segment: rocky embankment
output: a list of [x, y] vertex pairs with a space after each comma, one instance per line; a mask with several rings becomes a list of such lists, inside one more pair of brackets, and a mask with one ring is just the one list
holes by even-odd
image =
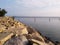
[[[7, 17], [6, 15], [5, 17], [0, 17], [0, 35], [1, 37], [0, 37], [0, 45], [60, 45], [59, 42], [54, 43], [53, 41], [52, 41], [50, 39], [42, 35], [41, 33], [39, 33], [38, 31], [32, 28], [32, 27], [26, 26], [26, 25], [14, 19], [13, 17]], [[6, 33], [11, 33], [5, 36]], [[9, 38], [9, 37], [11, 37]], [[2, 42], [4, 42], [2, 43]], [[2, 36], [1, 35], [2, 35]]]

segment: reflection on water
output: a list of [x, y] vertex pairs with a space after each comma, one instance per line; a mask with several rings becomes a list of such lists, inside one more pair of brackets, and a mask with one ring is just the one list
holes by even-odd
[[52, 38], [50, 39], [57, 41], [55, 40], [60, 41], [60, 19], [58, 18], [36, 18], [38, 17], [34, 18], [33, 17], [31, 18], [19, 18], [17, 17], [15, 18], [22, 22], [26, 24], [27, 25], [31, 26], [35, 28], [39, 31], [45, 36]]

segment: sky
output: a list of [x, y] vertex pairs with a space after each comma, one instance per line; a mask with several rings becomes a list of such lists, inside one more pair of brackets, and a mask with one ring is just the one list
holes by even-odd
[[5, 15], [12, 16], [60, 16], [60, 0], [0, 0], [0, 8], [5, 9], [8, 13]]

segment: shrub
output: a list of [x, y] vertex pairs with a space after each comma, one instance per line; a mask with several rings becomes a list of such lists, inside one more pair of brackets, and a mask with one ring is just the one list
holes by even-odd
[[4, 15], [8, 12], [4, 9], [1, 9], [0, 7], [0, 18], [2, 16], [6, 16]]

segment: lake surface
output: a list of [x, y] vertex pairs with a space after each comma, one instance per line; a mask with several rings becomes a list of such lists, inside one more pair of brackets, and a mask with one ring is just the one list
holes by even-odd
[[16, 17], [14, 18], [20, 21], [29, 26], [33, 26], [31, 27], [35, 28], [45, 36], [49, 37], [50, 38], [55, 41], [60, 41], [60, 18], [56, 17], [58, 18], [55, 18], [51, 17], [53, 18], [47, 17], [34, 17], [36, 18], [33, 17], [29, 18], [31, 17], [26, 18], [28, 17]]

